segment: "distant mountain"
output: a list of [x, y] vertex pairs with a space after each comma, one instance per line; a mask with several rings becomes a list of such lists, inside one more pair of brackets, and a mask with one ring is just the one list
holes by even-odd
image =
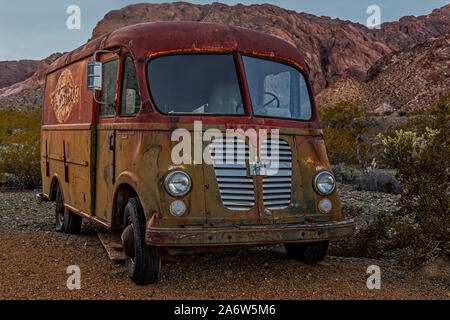
[[42, 105], [42, 100], [45, 82], [45, 77], [46, 71], [50, 65], [53, 62], [63, 54], [57, 53], [37, 63], [34, 73], [29, 77], [23, 81], [18, 82], [4, 88], [0, 89], [0, 109], [25, 109], [31, 107], [37, 107]]
[[442, 94], [450, 92], [450, 33], [437, 38], [432, 38], [405, 51], [387, 56], [375, 63], [368, 71], [366, 84], [352, 77], [343, 77], [331, 86], [320, 92], [316, 98], [317, 103], [323, 106], [331, 106], [341, 101], [357, 101], [369, 111], [378, 113], [425, 108], [435, 101]]
[[[380, 67], [387, 68], [388, 60], [410, 50], [414, 46], [433, 38], [438, 38], [450, 33], [450, 5], [432, 11], [429, 15], [417, 17], [411, 16], [403, 17], [399, 21], [382, 24], [380, 30], [371, 30], [361, 24], [287, 10], [268, 4], [247, 6], [240, 4], [233, 6], [217, 3], [209, 5], [199, 5], [182, 2], [157, 4], [137, 4], [109, 12], [93, 29], [92, 39], [119, 28], [137, 23], [153, 21], [198, 21], [213, 22], [249, 28], [278, 36], [295, 45], [303, 55], [311, 70], [311, 78], [314, 90], [317, 94], [324, 89], [335, 87], [351, 78], [354, 96], [366, 95], [365, 90], [374, 90], [369, 87]], [[33, 96], [28, 100], [27, 95], [17, 95], [18, 90], [27, 89], [28, 83], [0, 89], [0, 108], [27, 108], [28, 104], [39, 105], [42, 92], [27, 91]], [[335, 97], [329, 96], [330, 101], [339, 99], [339, 94]], [[42, 74], [35, 76], [39, 81], [43, 81]], [[380, 93], [380, 101], [388, 97]], [[366, 86], [365, 80], [371, 80]], [[39, 86], [32, 90], [40, 90]], [[17, 94], [12, 97], [11, 92]], [[425, 93], [427, 84], [423, 89]], [[410, 73], [415, 71], [411, 68]], [[16, 95], [18, 100], [14, 101]], [[381, 91], [382, 86], [378, 85]]]
[[287, 10], [269, 4], [244, 6], [240, 4], [233, 6], [217, 3], [209, 5], [197, 5], [184, 2], [175, 3], [130, 5], [122, 9], [109, 12], [97, 25], [93, 31], [92, 37], [95, 38], [114, 30], [125, 26], [143, 22], [156, 21], [179, 21], [183, 20], [213, 22], [244, 27], [257, 30], [281, 37], [295, 45], [304, 56], [312, 71], [312, 78], [314, 89], [316, 93], [329, 86], [342, 76], [346, 74], [350, 74], [360, 80], [365, 80], [367, 72], [376, 61], [386, 55], [405, 50], [414, 45], [433, 37], [438, 37], [450, 32], [450, 5], [434, 10], [430, 15], [417, 17], [410, 16], [401, 18], [398, 22], [383, 23], [380, 30], [371, 30], [361, 24]]
[[11, 85], [18, 82], [25, 80], [34, 74], [37, 70], [38, 66], [40, 62], [35, 60], [22, 60], [18, 61], [0, 61], [0, 89]]

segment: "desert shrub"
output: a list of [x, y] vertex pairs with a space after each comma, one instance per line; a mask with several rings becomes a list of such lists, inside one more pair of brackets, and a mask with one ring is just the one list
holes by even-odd
[[326, 108], [320, 108], [320, 113], [321, 125], [324, 133], [324, 137], [327, 148], [327, 152], [331, 163], [337, 164], [342, 163], [363, 165], [372, 159], [374, 153], [371, 139], [370, 138], [368, 123], [371, 123], [358, 105], [347, 102], [342, 102], [334, 106]]
[[393, 221], [395, 213], [383, 211], [378, 211], [366, 213], [363, 208], [351, 205], [342, 206], [343, 218], [351, 218], [355, 220], [356, 224], [356, 234], [351, 238], [344, 240], [333, 241], [331, 245], [331, 253], [335, 255], [372, 258], [376, 259], [383, 258], [395, 258], [397, 253], [396, 245], [392, 238]]
[[354, 240], [358, 243], [357, 247], [361, 256], [363, 256], [377, 259], [382, 258], [391, 257], [390, 252], [395, 249], [396, 245], [392, 238], [392, 234], [394, 215], [385, 211], [381, 211], [373, 214], [370, 221], [359, 231]]
[[415, 264], [420, 264], [438, 255], [449, 256], [450, 231], [449, 233], [450, 219], [448, 212], [450, 179], [449, 173], [449, 161], [450, 147], [448, 139], [449, 119], [449, 101], [448, 96], [440, 99], [434, 111], [434, 115], [425, 122], [425, 128], [420, 132], [397, 130], [391, 135], [379, 136], [384, 148], [384, 159], [386, 163], [397, 170], [397, 177], [403, 188], [402, 195], [399, 202], [400, 209], [393, 222], [394, 232], [393, 238], [399, 248], [404, 250], [403, 260]]
[[353, 185], [355, 185], [358, 190], [370, 191], [374, 191], [388, 193], [397, 194], [401, 193], [401, 187], [399, 181], [393, 176], [383, 171], [376, 170], [372, 172], [358, 174], [355, 178]]
[[369, 191], [374, 191], [387, 193], [398, 194], [401, 192], [401, 187], [399, 182], [394, 175], [389, 173], [384, 170], [375, 169], [369, 170], [364, 170], [364, 171], [353, 166], [350, 166], [343, 164], [333, 165], [332, 168], [338, 182], [355, 186], [358, 190]]
[[31, 109], [27, 111], [0, 110], [0, 180], [2, 184], [9, 187], [24, 188], [33, 188], [39, 186], [41, 177], [40, 168], [40, 109]]

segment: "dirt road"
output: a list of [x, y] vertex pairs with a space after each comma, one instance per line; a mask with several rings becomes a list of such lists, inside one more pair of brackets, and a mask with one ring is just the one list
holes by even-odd
[[[257, 248], [235, 252], [187, 256], [163, 263], [160, 279], [157, 284], [141, 287], [134, 285], [125, 272], [124, 265], [110, 261], [95, 233], [100, 230], [88, 223], [83, 224], [82, 234], [77, 236], [55, 233], [53, 227], [52, 204], [45, 204], [39, 207], [32, 202], [33, 191], [17, 193], [0, 193], [0, 299], [446, 299], [450, 299], [448, 267], [431, 266], [413, 271], [397, 266], [394, 262], [377, 260], [329, 256], [319, 265], [309, 266], [289, 259], [281, 247]], [[78, 265], [81, 271], [81, 290], [69, 290], [65, 284], [69, 276], [65, 271], [69, 265]], [[365, 284], [369, 275], [365, 272], [370, 265], [378, 265], [381, 269], [381, 290], [369, 290]]]

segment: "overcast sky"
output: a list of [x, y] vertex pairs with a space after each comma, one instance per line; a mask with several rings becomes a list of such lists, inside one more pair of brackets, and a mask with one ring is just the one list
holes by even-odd
[[[156, 3], [176, 1], [143, 1], [121, 0], [15, 0], [0, 0], [0, 60], [42, 59], [55, 52], [71, 51], [84, 43], [90, 38], [92, 31], [96, 24], [108, 11], [122, 8], [130, 4], [142, 2]], [[449, 1], [435, 0], [284, 0], [267, 0], [263, 1], [241, 0], [223, 0], [219, 2], [233, 5], [238, 3], [249, 4], [255, 4], [270, 3], [287, 9], [314, 14], [319, 16], [323, 15], [365, 24], [368, 16], [365, 11], [369, 5], [375, 4], [381, 8], [381, 18], [382, 22], [394, 21], [405, 15], [413, 15], [417, 16], [430, 13], [432, 9], [441, 7], [449, 3]], [[69, 16], [66, 11], [70, 5], [78, 5], [81, 10], [81, 30], [69, 30], [66, 26], [66, 21]], [[208, 4], [214, 1], [194, 0], [188, 2], [200, 4]]]

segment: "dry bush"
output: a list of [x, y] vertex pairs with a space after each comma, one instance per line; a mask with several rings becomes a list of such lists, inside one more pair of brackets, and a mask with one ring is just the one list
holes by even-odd
[[386, 163], [397, 170], [397, 177], [403, 188], [402, 195], [399, 203], [400, 209], [392, 223], [394, 233], [392, 238], [404, 254], [400, 258], [405, 262], [416, 265], [438, 256], [449, 256], [450, 231], [449, 233], [450, 217], [448, 212], [449, 202], [450, 174], [449, 157], [450, 152], [449, 135], [449, 100], [448, 95], [440, 98], [433, 112], [433, 116], [422, 120], [422, 127], [420, 132], [397, 130], [391, 135], [379, 137], [384, 148], [384, 159]]
[[41, 117], [40, 109], [31, 109], [25, 112], [12, 110], [0, 110], [0, 181], [4, 186], [18, 188], [34, 188], [40, 185], [41, 178], [40, 165], [40, 121]]
[[343, 164], [333, 165], [332, 168], [338, 182], [355, 186], [357, 190], [370, 191], [374, 191], [395, 194], [401, 193], [401, 187], [399, 182], [394, 175], [389, 173], [384, 170], [376, 169], [363, 171], [352, 166], [348, 166]]
[[342, 102], [332, 107], [324, 108], [320, 108], [320, 113], [321, 125], [324, 133], [324, 137], [327, 148], [327, 153], [331, 163], [335, 164], [346, 163], [344, 164], [363, 165], [370, 162], [376, 153], [372, 144], [369, 125], [370, 119], [363, 113], [358, 105], [347, 102]]

